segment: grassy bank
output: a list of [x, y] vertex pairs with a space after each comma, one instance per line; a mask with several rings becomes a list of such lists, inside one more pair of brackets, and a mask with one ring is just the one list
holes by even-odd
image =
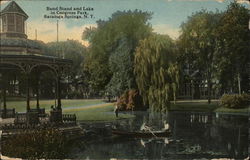
[[212, 101], [209, 105], [206, 100], [195, 100], [191, 101], [177, 101], [175, 105], [173, 102], [171, 104], [170, 111], [190, 111], [207, 112], [211, 112], [218, 108], [219, 107], [218, 102], [219, 101]]
[[[102, 101], [104, 100], [98, 99], [90, 99], [92, 100], [86, 99], [63, 99], [62, 101], [62, 105], [63, 113], [69, 113], [76, 114], [77, 118], [77, 120], [84, 121], [110, 121], [122, 119], [127, 118], [133, 118], [133, 116], [128, 114], [122, 114], [120, 113], [118, 118], [116, 118], [114, 113], [113, 112], [114, 107], [113, 103], [106, 103]], [[26, 110], [26, 101], [11, 101], [7, 102], [7, 108], [15, 108], [17, 112], [25, 112]], [[48, 111], [49, 113], [51, 105], [55, 105], [55, 101], [53, 100], [41, 100], [40, 103], [40, 108], [45, 108], [47, 113]], [[36, 108], [36, 101], [31, 99], [30, 104], [31, 108]]]
[[250, 106], [248, 107], [236, 109], [232, 109], [223, 107], [217, 108], [214, 112], [224, 113], [228, 113], [231, 114], [229, 113], [243, 114], [248, 114], [250, 111]]
[[123, 119], [127, 118], [131, 118], [135, 117], [133, 115], [120, 113], [119, 114], [118, 118], [116, 118], [114, 112], [113, 114], [114, 106], [112, 103], [106, 103], [108, 104], [103, 104], [94, 106], [81, 108], [73, 109], [68, 109], [63, 112], [65, 113], [69, 113], [76, 114], [78, 120], [83, 121], [111, 121]]
[[249, 113], [250, 109], [250, 107], [247, 107], [247, 106], [243, 108], [235, 109], [226, 108], [219, 105], [219, 101], [217, 100], [213, 100], [210, 105], [209, 103], [208, 105], [207, 100], [189, 100], [185, 101], [177, 101], [175, 105], [173, 102], [171, 104], [170, 111], [175, 111], [196, 112], [216, 112], [234, 114], [232, 113], [240, 114], [244, 114], [244, 115]]
[[[62, 107], [65, 108], [74, 107], [78, 107], [90, 105], [99, 104], [103, 104], [104, 102], [100, 99], [63, 99], [62, 102]], [[25, 112], [26, 110], [26, 101], [8, 101], [7, 104], [7, 108], [16, 108], [16, 111], [19, 112]], [[55, 105], [55, 100], [40, 100], [39, 105], [40, 103], [40, 108], [45, 108], [47, 111], [50, 110], [51, 105]], [[36, 102], [35, 100], [31, 100], [30, 103], [30, 107], [32, 108], [36, 108]]]
[[[99, 99], [85, 100], [87, 99], [79, 99], [81, 100], [75, 99], [67, 100], [63, 99], [62, 102], [63, 113], [69, 113], [76, 114], [78, 120], [83, 121], [110, 121], [133, 117], [133, 115], [120, 113], [118, 118], [116, 118], [113, 112], [114, 107], [114, 103], [106, 103]], [[207, 100], [192, 100], [182, 101], [178, 100], [175, 105], [172, 101], [170, 111], [174, 111], [195, 112], [217, 112], [224, 113], [248, 114], [249, 110], [248, 107], [240, 109], [232, 109], [221, 107], [220, 108], [218, 100], [213, 100], [211, 104], [207, 104]], [[26, 112], [26, 101], [8, 101], [7, 104], [7, 108], [16, 108], [16, 112]], [[46, 112], [49, 112], [50, 106], [55, 104], [55, 100], [40, 100], [40, 107], [46, 109]], [[32, 100], [30, 103], [32, 108], [36, 108], [36, 101]]]

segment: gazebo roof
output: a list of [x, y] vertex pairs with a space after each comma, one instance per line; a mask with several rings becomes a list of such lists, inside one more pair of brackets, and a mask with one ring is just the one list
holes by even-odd
[[5, 47], [3, 46], [12, 47], [25, 47], [29, 48], [42, 49], [42, 43], [38, 41], [28, 39], [20, 38], [1, 38], [0, 45], [0, 46]]
[[1, 62], [1, 61], [6, 60], [10, 61], [14, 60], [12, 61], [18, 60], [18, 62], [23, 61], [29, 61], [33, 63], [39, 63], [37, 62], [52, 64], [59, 64], [72, 65], [72, 60], [58, 58], [58, 57], [49, 56], [39, 55], [0, 55], [0, 64]]
[[8, 55], [3, 54], [1, 55], [0, 53], [0, 72], [2, 68], [5, 70], [13, 68], [13, 66], [15, 66], [14, 68], [21, 70], [21, 71], [30, 72], [35, 68], [38, 67], [46, 67], [47, 69], [49, 68], [56, 72], [63, 72], [64, 69], [70, 69], [72, 64], [72, 61], [67, 59], [62, 59], [57, 57], [40, 55], [16, 55], [6, 54]]
[[1, 11], [1, 15], [7, 13], [18, 13], [25, 16], [27, 19], [28, 17], [28, 16], [22, 9], [15, 1], [12, 1]]

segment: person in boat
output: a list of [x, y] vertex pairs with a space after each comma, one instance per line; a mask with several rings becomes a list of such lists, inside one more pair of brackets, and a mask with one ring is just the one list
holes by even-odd
[[164, 119], [163, 124], [164, 122], [164, 126], [163, 130], [165, 131], [169, 130], [169, 125]]
[[116, 117], [118, 117], [118, 113], [119, 111], [117, 103], [114, 110]]
[[144, 122], [140, 128], [141, 131], [151, 131], [153, 129], [151, 127], [147, 126], [145, 122]]

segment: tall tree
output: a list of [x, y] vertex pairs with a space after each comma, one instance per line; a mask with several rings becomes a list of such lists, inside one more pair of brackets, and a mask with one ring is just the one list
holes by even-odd
[[110, 69], [113, 74], [113, 75], [110, 81], [106, 87], [108, 93], [115, 96], [119, 96], [127, 89], [129, 89], [136, 88], [135, 84], [136, 85], [133, 72], [133, 65], [134, 67], [133, 58], [133, 53], [131, 53], [132, 48], [132, 44], [127, 41], [129, 40], [125, 39], [122, 39], [119, 43], [118, 47], [117, 48], [114, 52], [112, 52], [109, 58], [109, 65]]
[[83, 76], [83, 71], [81, 66], [85, 63], [84, 59], [85, 59], [86, 50], [87, 50], [85, 46], [80, 43], [79, 41], [73, 40], [66, 40], [68, 41], [55, 42], [51, 42], [47, 44], [48, 48], [48, 52], [47, 54], [60, 57], [63, 58], [68, 59], [73, 61], [73, 65], [72, 66], [71, 71], [68, 76], [69, 76], [68, 79], [71, 83], [74, 91], [78, 92], [78, 94], [83, 94], [79, 92], [82, 92], [82, 83], [84, 80], [85, 76]]
[[211, 100], [212, 77], [214, 73], [213, 65], [214, 67], [214, 55], [216, 51], [217, 41], [217, 34], [216, 29], [218, 26], [221, 14], [219, 13], [208, 12], [205, 10], [197, 12], [190, 17], [189, 17], [187, 21], [181, 25], [182, 33], [179, 41], [181, 45], [183, 53], [187, 63], [191, 65], [189, 69], [198, 70], [203, 73], [207, 81], [208, 87], [208, 104]]
[[[249, 22], [249, 16], [250, 18], [249, 10], [243, 6], [235, 2], [229, 5], [227, 9], [223, 14], [221, 18], [220, 24], [217, 30], [218, 34], [218, 42], [220, 46], [216, 55], [216, 66], [218, 69], [218, 75], [221, 82], [223, 84], [222, 88], [224, 92], [230, 88], [229, 90], [233, 92], [238, 91], [239, 94], [241, 94], [242, 89], [247, 93], [247, 80], [248, 82], [247, 74], [247, 70], [250, 59], [250, 47], [249, 43], [250, 41]], [[245, 86], [246, 87], [241, 87], [241, 80]], [[233, 88], [239, 88], [236, 90]]]
[[[123, 67], [115, 68], [114, 67], [118, 63], [122, 66], [126, 66], [129, 64], [133, 71], [133, 65], [134, 55], [135, 49], [139, 42], [139, 40], [143, 39], [151, 34], [152, 30], [151, 25], [147, 22], [151, 17], [151, 13], [144, 12], [136, 10], [134, 11], [118, 11], [113, 14], [108, 20], [104, 21], [101, 20], [97, 21], [97, 29], [88, 29], [83, 32], [83, 38], [89, 40], [90, 44], [87, 61], [85, 68], [91, 76], [91, 83], [93, 87], [97, 91], [105, 90], [105, 88], [109, 90], [114, 90], [117, 86], [119, 93], [122, 88], [127, 90], [134, 78], [133, 72], [129, 72], [127, 75], [128, 77], [123, 80], [124, 76], [122, 76], [116, 74], [125, 71]], [[124, 62], [120, 60], [124, 58]], [[123, 62], [127, 64], [122, 65]], [[122, 82], [123, 84], [119, 83]], [[117, 91], [114, 92], [118, 93]]]
[[141, 41], [139, 45], [136, 50], [135, 61], [135, 68], [134, 70], [136, 74], [136, 80], [141, 96], [142, 94], [143, 100], [145, 105], [149, 106], [150, 109], [156, 111], [164, 111], [169, 109], [171, 99], [176, 97], [175, 94], [177, 90], [179, 77], [179, 71], [178, 67], [176, 63], [175, 50], [174, 42], [169, 36], [163, 35], [157, 35], [155, 34]]

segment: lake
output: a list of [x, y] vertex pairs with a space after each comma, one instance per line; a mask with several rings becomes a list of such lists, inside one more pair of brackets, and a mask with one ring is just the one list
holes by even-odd
[[[103, 123], [88, 125], [93, 128], [97, 129], [96, 133], [98, 136], [90, 138], [92, 140], [84, 140], [81, 144], [82, 146], [74, 149], [71, 154], [70, 158], [85, 159], [178, 159], [225, 158], [229, 158], [242, 159], [248, 157], [248, 127], [248, 116], [218, 114], [212, 113], [198, 113], [176, 112], [169, 112], [168, 114], [141, 112], [133, 112], [136, 118], [110, 123]], [[161, 130], [164, 126], [164, 121], [168, 123], [172, 134], [168, 137], [164, 138], [159, 138], [157, 137], [149, 139], [119, 137], [111, 135], [111, 127], [115, 127], [123, 130], [134, 131], [138, 131], [143, 123], [144, 123], [156, 130]], [[84, 128], [86, 124], [82, 124]]]

